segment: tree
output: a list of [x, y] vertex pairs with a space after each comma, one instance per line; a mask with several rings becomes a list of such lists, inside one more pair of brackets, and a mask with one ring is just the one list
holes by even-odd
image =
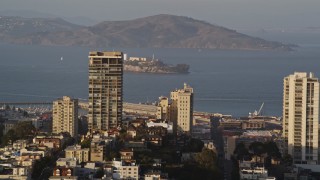
[[27, 121], [21, 121], [23, 122], [18, 122], [18, 123], [14, 125], [13, 129], [9, 130], [2, 138], [2, 145], [7, 145], [7, 143], [17, 141], [15, 140], [22, 139], [26, 139], [32, 137], [33, 137], [36, 132], [36, 130], [34, 126], [33, 126], [31, 122]]
[[[0, 144], [2, 144], [2, 139], [4, 135], [4, 133], [3, 135], [4, 125], [2, 124], [0, 124]], [[1, 121], [1, 117], [0, 115], [0, 119]]]
[[11, 109], [9, 105], [5, 105], [5, 110], [11, 110]]
[[10, 141], [11, 143], [17, 140], [18, 139], [16, 135], [14, 130], [12, 129], [10, 130], [2, 137], [1, 141], [2, 143], [1, 142], [2, 146], [3, 146], [7, 145]]
[[115, 158], [119, 158], [120, 156], [120, 152], [119, 154], [120, 148], [118, 147], [112, 148], [110, 145], [106, 147], [106, 153], [105, 160], [110, 161], [114, 159]]
[[293, 163], [293, 159], [291, 155], [290, 154], [286, 154], [286, 156], [285, 154], [282, 160], [282, 163], [287, 166], [291, 166]]
[[203, 148], [201, 152], [202, 153], [197, 154], [195, 159], [198, 165], [203, 168], [206, 169], [215, 169], [216, 167], [216, 165], [217, 157], [215, 152], [207, 148]]
[[267, 152], [265, 146], [262, 142], [258, 142], [256, 141], [252, 143], [251, 143], [249, 147], [249, 150], [255, 155], [260, 156], [265, 153]]
[[98, 178], [101, 179], [104, 175], [104, 171], [102, 167], [100, 167], [96, 172], [94, 176], [94, 178]]
[[152, 165], [154, 162], [153, 158], [151, 156], [147, 155], [142, 155], [141, 160], [141, 162], [139, 163], [146, 165]]
[[239, 169], [239, 165], [238, 160], [233, 157], [231, 158], [232, 162], [232, 166], [231, 177], [232, 180], [239, 180], [240, 178]]
[[238, 143], [234, 151], [235, 156], [236, 154], [236, 159], [238, 160], [242, 160], [246, 157], [249, 156], [249, 152], [248, 150], [243, 143], [239, 143], [239, 145]]
[[204, 144], [201, 140], [197, 139], [191, 138], [189, 143], [185, 146], [183, 150], [187, 152], [201, 152], [204, 146]]
[[18, 139], [26, 139], [31, 136], [32, 136], [36, 133], [36, 129], [32, 124], [32, 122], [28, 121], [23, 121], [18, 123], [14, 126], [14, 128], [13, 129]]
[[277, 145], [274, 141], [268, 141], [270, 142], [266, 142], [264, 146], [265, 146], [266, 151], [268, 154], [268, 156], [277, 158], [281, 158], [281, 154], [279, 149]]
[[90, 148], [91, 140], [90, 138], [86, 139], [84, 139], [80, 144], [82, 149], [83, 148]]
[[28, 117], [29, 116], [28, 112], [24, 111], [23, 114], [24, 117]]
[[197, 154], [195, 158], [196, 164], [197, 172], [199, 172], [198, 177], [201, 177], [201, 179], [217, 179], [221, 178], [221, 174], [219, 169], [217, 163], [218, 162], [217, 155], [214, 151], [204, 147], [201, 152]]
[[52, 157], [46, 156], [47, 157], [42, 157], [40, 160], [36, 160], [34, 165], [33, 168], [32, 173], [31, 175], [32, 179], [37, 179], [41, 177], [39, 176], [43, 177], [40, 179], [45, 179], [50, 178], [48, 177], [52, 174], [51, 173], [47, 173], [43, 174], [46, 169], [47, 167], [48, 169], [48, 167], [53, 165], [54, 161]]

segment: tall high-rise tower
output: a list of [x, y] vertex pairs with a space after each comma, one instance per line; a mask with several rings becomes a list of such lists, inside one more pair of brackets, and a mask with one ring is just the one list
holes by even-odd
[[318, 163], [318, 139], [319, 126], [318, 128], [319, 120], [319, 82], [317, 77], [316, 79], [312, 73], [308, 74], [304, 72], [295, 72], [295, 73], [284, 78], [283, 107], [283, 137], [285, 138], [287, 146], [287, 151], [292, 157], [295, 164], [314, 164]]
[[59, 99], [53, 102], [53, 121], [52, 132], [54, 133], [69, 132], [72, 137], [76, 137], [78, 133], [78, 100], [76, 99], [72, 99], [69, 97], [65, 96], [61, 99]]
[[171, 92], [171, 102], [172, 100], [170, 107], [170, 120], [173, 121], [174, 127], [174, 133], [178, 132], [191, 133], [193, 118], [193, 88], [188, 85], [185, 83], [183, 89], [176, 90]]
[[89, 130], [107, 130], [111, 128], [117, 127], [121, 122], [122, 116], [122, 106], [123, 98], [122, 100], [123, 88], [123, 52], [90, 52], [89, 57], [89, 103], [88, 122]]

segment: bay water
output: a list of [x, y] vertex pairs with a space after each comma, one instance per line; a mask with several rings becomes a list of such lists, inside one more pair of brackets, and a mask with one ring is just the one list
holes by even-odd
[[189, 83], [194, 89], [194, 107], [195, 111], [215, 112], [237, 116], [247, 116], [249, 112], [259, 109], [260, 105], [264, 102], [263, 114], [281, 116], [282, 110], [283, 77], [298, 71], [314, 72], [316, 76], [320, 78], [320, 45], [304, 46], [290, 52], [264, 51], [211, 50], [203, 49], [160, 49], [146, 48], [116, 49], [96, 49], [84, 47], [35, 46], [4, 44], [0, 44], [0, 102], [28, 102], [51, 101], [65, 95], [84, 100], [88, 98], [88, 53], [93, 50], [122, 51], [130, 56], [155, 57], [169, 64], [185, 63], [190, 65], [190, 74], [158, 74], [136, 73], [124, 73], [124, 101], [136, 103], [157, 101], [159, 96], [169, 96], [170, 91], [183, 87], [183, 83]]

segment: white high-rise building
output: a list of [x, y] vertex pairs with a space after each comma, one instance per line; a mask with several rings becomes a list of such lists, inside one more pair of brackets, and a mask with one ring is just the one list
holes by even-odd
[[319, 147], [318, 143], [319, 121], [319, 82], [318, 78], [314, 77], [313, 73], [308, 74], [304, 72], [295, 72], [295, 73], [284, 78], [283, 107], [283, 137], [285, 138], [287, 147], [287, 151], [292, 157], [295, 164], [318, 164], [318, 153]]
[[52, 132], [54, 133], [69, 132], [72, 137], [76, 137], [78, 133], [78, 100], [76, 99], [71, 99], [70, 97], [64, 96], [62, 96], [64, 97], [53, 102], [53, 121]]
[[185, 83], [183, 89], [176, 90], [171, 92], [171, 102], [172, 100], [170, 107], [170, 121], [173, 121], [174, 127], [174, 133], [178, 132], [191, 133], [193, 118], [193, 88], [188, 85]]

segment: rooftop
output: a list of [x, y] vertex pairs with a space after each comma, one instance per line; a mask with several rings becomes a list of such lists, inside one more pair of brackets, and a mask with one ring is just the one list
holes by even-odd
[[258, 137], [256, 136], [263, 137], [272, 137], [272, 135], [270, 131], [247, 131], [243, 133], [243, 136], [251, 136]]

